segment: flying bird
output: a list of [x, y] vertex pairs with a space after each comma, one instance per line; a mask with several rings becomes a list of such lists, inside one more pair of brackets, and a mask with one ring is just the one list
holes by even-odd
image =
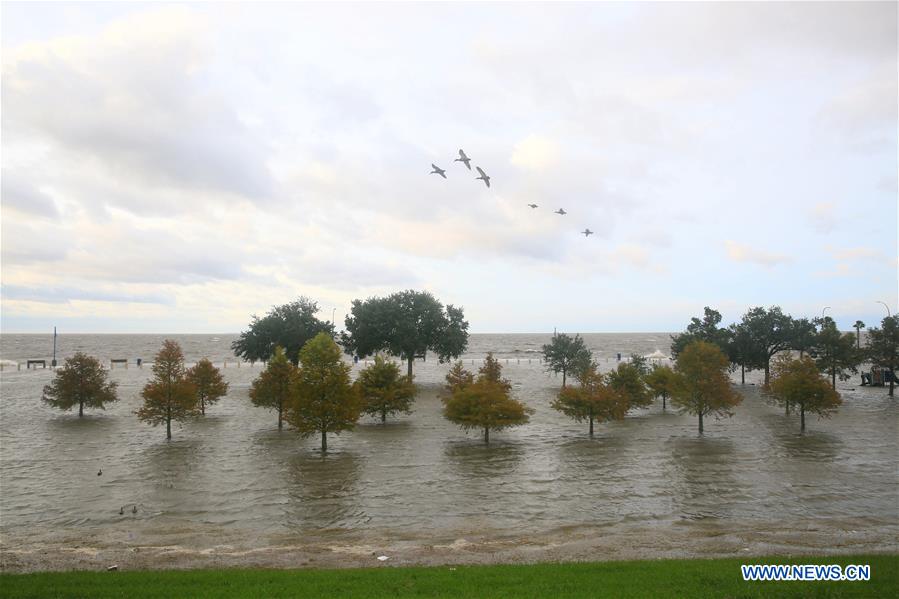
[[483, 180], [488, 188], [490, 187], [490, 177], [478, 166], [476, 166], [476, 170], [480, 173], [481, 176], [475, 178], [478, 179]]
[[445, 179], [447, 178], [445, 174], [445, 170], [440, 168], [432, 163], [431, 167], [435, 170], [433, 170], [428, 174], [437, 174], [441, 176]]
[[455, 159], [454, 161], [458, 161], [464, 163], [468, 170], [471, 170], [470, 161], [470, 160], [466, 155], [462, 149], [460, 149], [459, 152], [460, 158]]
[[536, 204], [527, 204], [530, 208], [534, 209], [538, 208], [538, 205]]
[[561, 215], [565, 215], [568, 213], [563, 209], [561, 208], [553, 213]]
[[581, 233], [586, 237], [593, 234], [593, 232], [589, 230], [589, 227], [582, 232]]

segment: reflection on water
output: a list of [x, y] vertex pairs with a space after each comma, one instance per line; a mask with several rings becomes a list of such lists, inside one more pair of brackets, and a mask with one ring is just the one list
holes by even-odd
[[[708, 420], [704, 437], [697, 436], [696, 418], [656, 406], [630, 414], [624, 421], [597, 424], [595, 438], [588, 438], [586, 424], [573, 422], [549, 407], [561, 381], [525, 357], [547, 339], [538, 335], [473, 337], [472, 355], [496, 349], [518, 397], [536, 411], [528, 425], [492, 434], [487, 447], [478, 432], [466, 433], [444, 419], [438, 392], [447, 367], [432, 360], [414, 365], [420, 391], [413, 412], [383, 424], [367, 418], [353, 431], [329, 437], [329, 454], [320, 456], [317, 438], [303, 439], [288, 429], [278, 432], [272, 413], [251, 406], [246, 391], [260, 368], [228, 368], [223, 371], [232, 391], [203, 417], [174, 426], [172, 442], [166, 442], [164, 428], [142, 425], [134, 414], [140, 404], [139, 391], [150, 375], [149, 369], [115, 369], [110, 376], [120, 384], [121, 401], [79, 420], [77, 414], [56, 412], [40, 402], [41, 389], [51, 378], [50, 371], [4, 372], [0, 378], [0, 534], [34, 544], [64, 531], [72, 538], [83, 536], [181, 543], [200, 535], [215, 538], [301, 537], [308, 535], [384, 535], [394, 538], [459, 538], [471, 534], [534, 534], [575, 525], [678, 523], [688, 519], [758, 521], [788, 527], [797, 516], [836, 520], [861, 515], [895, 523], [899, 518], [896, 467], [899, 402], [889, 400], [881, 389], [843, 389], [844, 406], [830, 419], [809, 418], [805, 435], [798, 434], [798, 418], [763, 400], [757, 387], [740, 387], [746, 398], [730, 419]], [[605, 368], [614, 366], [614, 352], [664, 350], [665, 335], [594, 335], [587, 338]], [[137, 354], [150, 344], [145, 338], [132, 348], [126, 335], [92, 348], [90, 338], [78, 341], [88, 352]], [[190, 351], [226, 355], [228, 338], [214, 346], [203, 335], [189, 343]], [[32, 352], [3, 338], [3, 351]], [[121, 505], [139, 504], [138, 514], [118, 514]]]
[[733, 473], [736, 461], [734, 457], [735, 445], [730, 439], [704, 437], [676, 438], [669, 441], [675, 478], [672, 485], [677, 502], [685, 519], [723, 518], [732, 514], [734, 504], [747, 499]]
[[353, 453], [345, 452], [324, 454], [306, 451], [291, 458], [287, 465], [288, 502], [285, 508], [286, 523], [291, 530], [342, 528], [352, 528], [364, 525], [370, 520], [356, 500], [356, 489], [363, 461]]

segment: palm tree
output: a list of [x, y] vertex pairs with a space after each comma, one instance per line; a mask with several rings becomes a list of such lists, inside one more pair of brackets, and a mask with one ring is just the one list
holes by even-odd
[[853, 326], [856, 330], [856, 334], [857, 348], [858, 350], [860, 347], [860, 330], [867, 327], [861, 320], [857, 320]]

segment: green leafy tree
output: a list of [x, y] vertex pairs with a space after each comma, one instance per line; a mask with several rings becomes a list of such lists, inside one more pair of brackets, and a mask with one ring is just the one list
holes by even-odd
[[286, 412], [286, 419], [304, 438], [317, 433], [321, 433], [321, 451], [327, 451], [327, 433], [336, 433], [353, 429], [361, 414], [362, 404], [357, 388], [350, 382], [350, 367], [341, 360], [341, 350], [328, 333], [322, 332], [306, 343], [300, 351], [300, 367], [294, 388], [294, 396]]
[[650, 368], [648, 360], [646, 357], [636, 353], [632, 353], [630, 356], [629, 363], [638, 371], [641, 376], [645, 376], [649, 372]]
[[250, 387], [250, 401], [256, 406], [278, 412], [278, 429], [283, 428], [284, 412], [287, 408], [293, 395], [293, 389], [297, 376], [297, 368], [288, 360], [283, 347], [276, 345], [271, 359]]
[[858, 320], [853, 325], [856, 331], [856, 348], [860, 350], [860, 330], [866, 328], [865, 322]]
[[380, 416], [382, 423], [386, 421], [388, 415], [403, 413], [410, 414], [416, 391], [415, 386], [408, 376], [401, 376], [399, 366], [393, 362], [386, 360], [380, 355], [376, 355], [373, 364], [367, 367], [360, 372], [357, 383], [363, 404], [363, 412], [372, 416]]
[[894, 396], [894, 382], [899, 364], [899, 316], [890, 316], [883, 319], [880, 328], [869, 329], [866, 348], [866, 353], [872, 364], [891, 371], [893, 375], [889, 382], [889, 396]]
[[815, 345], [817, 333], [817, 327], [815, 322], [806, 318], [792, 319], [790, 339], [788, 344], [790, 349], [800, 352], [800, 358]]
[[752, 370], [752, 365], [759, 362], [752, 353], [755, 349], [753, 341], [747, 328], [742, 323], [730, 325], [729, 330], [730, 333], [727, 354], [731, 363], [740, 367], [741, 375], [741, 384], [745, 386], [745, 373]]
[[719, 327], [722, 317], [721, 313], [709, 307], [704, 307], [704, 314], [702, 318], [693, 317], [685, 332], [671, 337], [672, 341], [671, 349], [672, 357], [676, 358], [683, 349], [690, 343], [697, 340], [701, 340], [717, 345], [726, 353], [729, 342], [729, 329]]
[[678, 357], [675, 369], [677, 377], [672, 396], [672, 403], [684, 412], [698, 416], [700, 435], [704, 430], [704, 417], [711, 414], [721, 417], [732, 415], [731, 409], [740, 403], [742, 398], [731, 386], [728, 374], [728, 358], [717, 345], [702, 341], [694, 341], [685, 347]]
[[589, 436], [594, 436], [594, 421], [601, 422], [623, 419], [629, 407], [627, 397], [606, 384], [604, 377], [599, 373], [595, 363], [591, 363], [589, 367], [582, 371], [578, 376], [579, 385], [575, 387], [565, 387], [561, 389], [556, 399], [552, 402], [551, 407], [580, 423], [586, 420], [589, 424]]
[[779, 402], [799, 407], [801, 431], [805, 432], [805, 412], [813, 413], [826, 418], [835, 411], [842, 402], [840, 396], [821, 375], [815, 362], [808, 357], [797, 359], [791, 359], [787, 356], [782, 356], [774, 362], [772, 380], [767, 389]]
[[573, 338], [566, 334], [562, 333], [553, 335], [551, 342], [542, 346], [543, 355], [547, 370], [562, 375], [562, 388], [566, 387], [568, 373], [585, 371], [592, 360], [592, 354], [585, 344], [583, 339], [577, 333]]
[[527, 423], [533, 410], [511, 397], [511, 384], [501, 376], [501, 366], [489, 355], [490, 363], [485, 362], [474, 382], [457, 386], [452, 394], [442, 398], [445, 418], [458, 425], [464, 430], [483, 429], [485, 443], [489, 443], [490, 430], [496, 431]]
[[821, 329], [816, 336], [815, 342], [809, 353], [820, 370], [830, 374], [832, 389], [835, 389], [835, 384], [838, 377], [842, 381], [848, 380], [851, 375], [858, 372], [857, 368], [861, 361], [860, 352], [855, 348], [856, 340], [852, 333], [842, 333], [838, 330], [834, 320], [828, 317], [818, 321]]
[[625, 397], [628, 403], [629, 409], [647, 407], [651, 404], [653, 399], [648, 390], [639, 370], [633, 364], [627, 363], [620, 363], [616, 370], [611, 371], [605, 375], [608, 385], [613, 389]]
[[748, 332], [753, 349], [751, 355], [753, 368], [764, 369], [765, 375], [765, 385], [769, 384], [770, 378], [770, 359], [779, 352], [790, 349], [795, 340], [794, 329], [794, 321], [790, 316], [783, 313], [780, 307], [775, 306], [768, 309], [757, 307], [750, 309], [743, 317], [741, 324]]
[[461, 361], [457, 361], [449, 370], [445, 378], [446, 382], [444, 388], [448, 396], [450, 396], [457, 391], [474, 383], [474, 375], [469, 371], [465, 369]]
[[677, 375], [670, 366], [656, 364], [652, 369], [644, 378], [645, 383], [653, 397], [661, 397], [663, 401], [663, 410], [666, 410], [667, 399], [673, 394], [677, 380]]
[[323, 321], [315, 316], [319, 312], [318, 304], [314, 301], [302, 296], [298, 300], [279, 306], [273, 307], [270, 312], [261, 318], [253, 314], [248, 330], [241, 333], [238, 339], [233, 342], [231, 346], [235, 355], [250, 361], [267, 361], [273, 356], [276, 345], [284, 349], [289, 360], [296, 366], [298, 362], [298, 350], [308, 341], [321, 332], [334, 336], [334, 323]]
[[154, 426], [166, 424], [166, 439], [171, 439], [171, 424], [172, 420], [180, 422], [198, 414], [196, 387], [185, 377], [184, 358], [180, 345], [173, 340], [165, 340], [162, 349], [156, 354], [152, 368], [154, 376], [144, 387], [141, 394], [145, 402], [137, 413], [139, 419]]
[[83, 417], [85, 407], [105, 409], [105, 404], [117, 401], [117, 383], [108, 381], [108, 376], [98, 360], [81, 352], [77, 352], [73, 357], [66, 359], [63, 367], [57, 370], [52, 383], [44, 387], [42, 400], [53, 407], [67, 411], [78, 405], [79, 417]]
[[207, 405], [212, 405], [227, 394], [229, 385], [225, 382], [221, 373], [209, 360], [204, 358], [197, 362], [195, 366], [187, 370], [186, 379], [193, 384], [196, 390], [196, 398], [201, 414], [205, 416], [205, 409]]
[[437, 353], [439, 361], [443, 362], [460, 356], [466, 350], [468, 339], [468, 324], [461, 309], [450, 305], [444, 306], [431, 293], [407, 290], [384, 297], [353, 301], [350, 314], [345, 321], [346, 331], [342, 334], [341, 342], [348, 354], [364, 357], [383, 351], [407, 361], [407, 376], [412, 377], [413, 362], [416, 357], [424, 357], [429, 350]]

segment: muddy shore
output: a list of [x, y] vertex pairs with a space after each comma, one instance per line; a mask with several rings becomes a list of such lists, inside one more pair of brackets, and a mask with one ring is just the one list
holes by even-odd
[[[899, 553], [899, 526], [860, 518], [856, 520], [791, 522], [788, 529], [778, 523], [703, 521], [689, 521], [663, 526], [597, 526], [569, 527], [541, 535], [446, 538], [425, 542], [421, 540], [369, 537], [352, 542], [309, 538], [280, 538], [259, 546], [232, 544], [202, 546], [178, 545], [134, 545], [119, 543], [96, 546], [88, 542], [63, 545], [15, 543], [4, 539], [0, 551], [0, 567], [4, 573], [76, 570], [104, 570], [113, 564], [121, 570], [224, 568], [328, 568], [389, 566], [482, 564], [649, 559], [729, 557], [773, 555], [833, 555], [853, 553]], [[378, 561], [378, 556], [388, 556], [388, 560]]]

